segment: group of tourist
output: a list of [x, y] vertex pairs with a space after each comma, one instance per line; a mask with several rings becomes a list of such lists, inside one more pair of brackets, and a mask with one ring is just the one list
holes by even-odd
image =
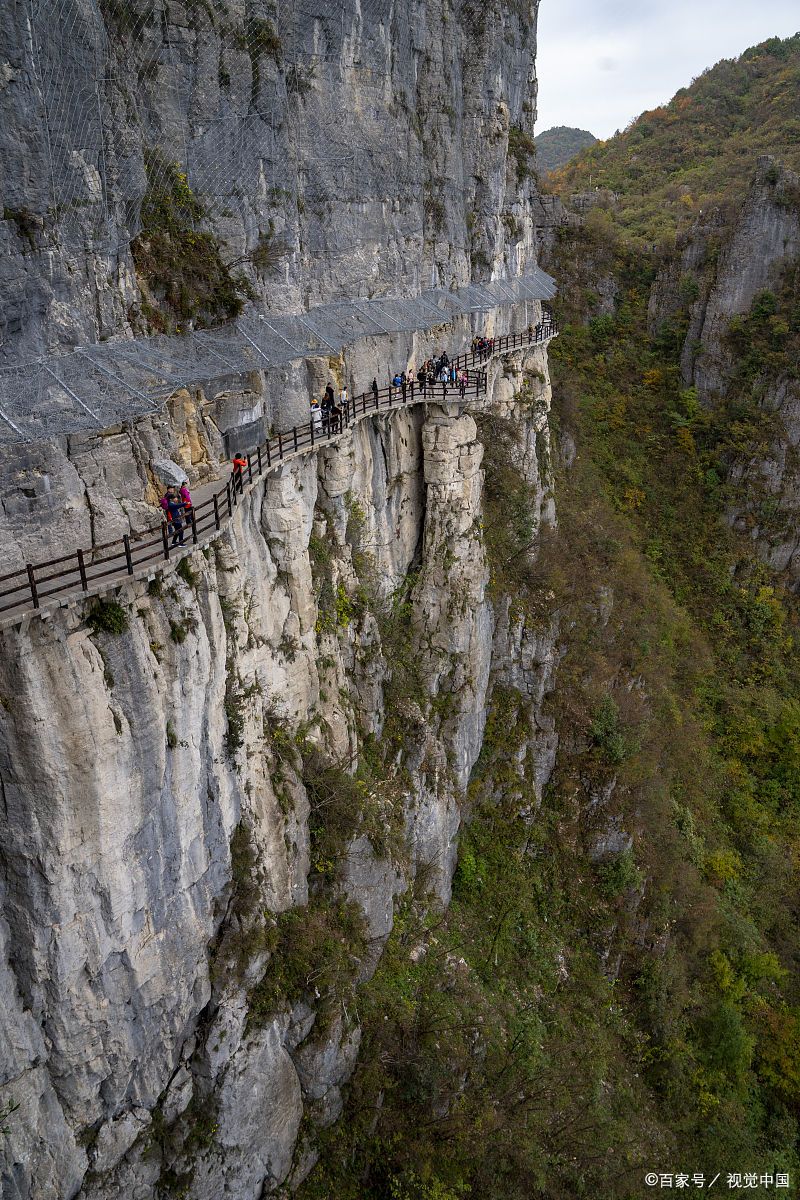
[[[187, 526], [192, 524], [193, 505], [187, 481], [180, 485], [169, 485], [164, 495], [160, 498], [159, 503], [164, 513], [168, 534], [172, 536], [171, 547], [184, 545], [184, 532]], [[237, 450], [232, 457], [232, 484], [234, 489], [241, 494], [244, 487], [244, 472], [249, 466], [247, 457]]]
[[171, 546], [184, 545], [184, 531], [186, 524], [191, 523], [192, 502], [188, 484], [184, 483], [179, 488], [176, 484], [169, 486], [159, 502], [165, 514], [168, 530], [172, 535]]
[[476, 336], [472, 339], [471, 348], [473, 356], [477, 357], [479, 361], [484, 361], [491, 357], [494, 350], [495, 338], [485, 338], [481, 336]]
[[316, 436], [321, 430], [323, 434], [338, 433], [345, 425], [349, 417], [349, 399], [347, 387], [343, 384], [336, 394], [333, 387], [329, 382], [320, 401], [316, 396], [312, 398], [310, 406], [312, 431]]
[[[448, 387], [457, 387], [463, 400], [470, 379], [469, 372], [451, 362], [445, 350], [438, 355], [425, 360], [415, 372], [413, 365], [392, 375], [391, 384], [396, 399], [405, 402], [415, 380], [423, 397], [432, 392], [436, 384], [441, 385], [443, 397], [447, 396]], [[329, 382], [321, 398], [313, 397], [310, 404], [311, 425], [315, 436], [339, 433], [349, 423], [350, 407], [347, 387], [342, 383], [337, 393]], [[184, 532], [186, 525], [191, 523], [192, 502], [188, 487], [186, 483], [179, 487], [171, 484], [158, 502], [164, 511], [168, 532], [172, 537], [171, 546], [184, 545]], [[237, 451], [232, 458], [232, 485], [240, 493], [243, 489], [243, 473], [248, 465], [247, 459]], [[495, 340], [475, 337], [472, 343], [472, 351], [482, 359], [492, 354]], [[370, 388], [376, 408], [379, 403], [379, 384], [374, 377]]]
[[[462, 399], [469, 384], [469, 373], [451, 363], [445, 350], [437, 357], [427, 359], [416, 372], [413, 365], [392, 375], [390, 384], [395, 400], [406, 402], [409, 392], [415, 381], [424, 397], [437, 383], [442, 385], [445, 397], [449, 386], [458, 387]], [[313, 396], [310, 405], [312, 427], [316, 436], [321, 431], [324, 435], [337, 433], [347, 425], [350, 415], [349, 398], [346, 386], [342, 385], [337, 394], [329, 382], [321, 399]], [[375, 407], [379, 407], [380, 390], [377, 378], [373, 378], [370, 389]]]
[[416, 373], [416, 379], [423, 396], [438, 383], [442, 385], [444, 395], [446, 396], [448, 386], [457, 386], [463, 399], [469, 380], [469, 373], [465, 370], [460, 370], [456, 364], [450, 362], [447, 352], [443, 351], [438, 357], [430, 358], [424, 362]]

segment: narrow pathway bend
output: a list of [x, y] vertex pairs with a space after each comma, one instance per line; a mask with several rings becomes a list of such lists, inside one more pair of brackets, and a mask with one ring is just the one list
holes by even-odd
[[[458, 384], [436, 384], [423, 387], [411, 380], [404, 389], [391, 386], [354, 397], [349, 401], [341, 429], [324, 433], [311, 422], [273, 436], [250, 454], [240, 482], [234, 485], [233, 480], [204, 498], [201, 490], [186, 531], [188, 545], [172, 548], [165, 521], [138, 536], [124, 535], [121, 539], [77, 551], [0, 576], [0, 628], [18, 624], [35, 615], [46, 617], [57, 607], [68, 606], [88, 597], [98, 596], [130, 580], [152, 578], [158, 570], [177, 565], [181, 558], [212, 541], [231, 520], [235, 509], [260, 478], [302, 454], [338, 442], [351, 425], [370, 416], [417, 404], [461, 402], [462, 394]], [[552, 320], [546, 319], [532, 331], [495, 338], [490, 354], [467, 353], [450, 362], [470, 375], [463, 396], [464, 402], [478, 400], [487, 393], [487, 365], [494, 359], [519, 350], [547, 343], [559, 333]]]

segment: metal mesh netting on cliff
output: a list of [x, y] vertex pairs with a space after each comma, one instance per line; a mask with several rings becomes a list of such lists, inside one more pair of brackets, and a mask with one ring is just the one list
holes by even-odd
[[[292, 172], [299, 177], [312, 204], [316, 189], [334, 189], [339, 197], [357, 200], [365, 178], [375, 178], [378, 161], [387, 194], [402, 195], [416, 186], [410, 145], [394, 144], [389, 153], [379, 115], [392, 95], [386, 64], [366, 52], [363, 59], [350, 50], [344, 22], [354, 13], [344, 0], [281, 0], [188, 0], [184, 6], [165, 0], [27, 0], [32, 56], [46, 142], [52, 212], [58, 216], [76, 212], [113, 245], [130, 240], [142, 230], [142, 209], [151, 198], [170, 193], [176, 174], [185, 177], [206, 218], [218, 223], [249, 212], [248, 201], [283, 191]], [[385, 0], [363, 0], [358, 9], [361, 30], [387, 19]], [[345, 77], [358, 80], [359, 110], [349, 103]]]
[[556, 283], [539, 268], [515, 279], [471, 285], [452, 292], [434, 289], [414, 297], [365, 299], [323, 305], [299, 315], [249, 315], [211, 332], [196, 332], [183, 336], [160, 336], [83, 346], [72, 353], [0, 370], [0, 443], [42, 440], [80, 431], [99, 431], [158, 409], [177, 388], [199, 384], [207, 380], [277, 367], [294, 360], [333, 353], [363, 337], [406, 331], [431, 329], [462, 316], [554, 297]]

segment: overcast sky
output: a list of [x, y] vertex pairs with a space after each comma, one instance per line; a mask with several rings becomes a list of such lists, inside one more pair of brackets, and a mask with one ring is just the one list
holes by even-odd
[[786, 37], [800, 31], [800, 5], [797, 0], [658, 0], [541, 0], [539, 11], [537, 61], [539, 96], [537, 133], [556, 125], [577, 126], [605, 139], [641, 113], [669, 100], [679, 88], [722, 58], [735, 57], [750, 46], [773, 36]]

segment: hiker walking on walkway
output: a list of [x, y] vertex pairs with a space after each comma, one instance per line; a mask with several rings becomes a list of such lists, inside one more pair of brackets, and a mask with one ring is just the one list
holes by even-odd
[[175, 486], [170, 486], [167, 490], [166, 496], [162, 499], [162, 504], [165, 509], [168, 528], [172, 535], [171, 547], [184, 544], [184, 525], [185, 501]]
[[343, 410], [334, 399], [331, 409], [331, 418], [332, 432], [335, 434], [341, 431], [343, 427]]
[[232, 478], [234, 487], [241, 495], [243, 491], [243, 471], [248, 465], [247, 460], [238, 450], [234, 455], [232, 462]]
[[468, 375], [466, 371], [462, 370], [459, 376], [459, 386], [460, 396], [462, 400], [465, 398], [465, 393], [468, 381]]
[[378, 406], [379, 398], [379, 389], [377, 379], [373, 378], [371, 389], [374, 401], [376, 407]]
[[312, 397], [310, 406], [312, 433], [313, 437], [318, 437], [321, 428], [322, 420], [322, 415], [319, 401], [316, 397]]
[[330, 433], [331, 421], [331, 417], [333, 406], [333, 390], [329, 385], [322, 397], [321, 406], [321, 412], [323, 431], [326, 435]]
[[349, 407], [349, 397], [347, 387], [343, 383], [338, 395], [338, 405], [341, 412], [341, 418], [344, 424], [348, 424], [350, 412]]

